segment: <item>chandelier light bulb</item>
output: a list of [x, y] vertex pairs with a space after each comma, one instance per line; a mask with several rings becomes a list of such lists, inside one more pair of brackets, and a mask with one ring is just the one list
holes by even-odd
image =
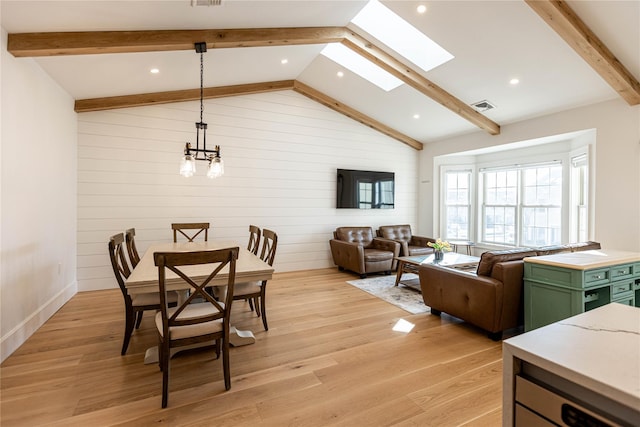
[[180, 175], [185, 177], [189, 177], [193, 176], [196, 171], [196, 164], [195, 160], [193, 156], [188, 154], [183, 156], [181, 161], [180, 170]]
[[212, 179], [220, 177], [224, 174], [224, 161], [219, 157], [212, 157], [209, 164], [207, 173], [207, 177]]

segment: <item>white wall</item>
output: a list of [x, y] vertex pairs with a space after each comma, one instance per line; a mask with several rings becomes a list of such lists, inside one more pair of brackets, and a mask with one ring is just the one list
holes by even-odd
[[[186, 179], [178, 174], [179, 162], [186, 140], [195, 144], [195, 123], [199, 118], [199, 102], [179, 103], [79, 114], [78, 181], [78, 272], [79, 291], [116, 287], [107, 252], [107, 242], [110, 235], [135, 227], [137, 248], [143, 253], [151, 242], [172, 240], [170, 223], [186, 221], [209, 221], [212, 226], [211, 237], [237, 240], [244, 247], [248, 239], [248, 225], [253, 224], [276, 231], [280, 237], [274, 266], [277, 272], [333, 267], [328, 243], [336, 226], [369, 225], [376, 229], [379, 225], [405, 223], [417, 226], [418, 151], [377, 132], [292, 91], [285, 91], [204, 101], [204, 121], [208, 123], [208, 145], [220, 144], [225, 165], [225, 175], [213, 181], [205, 177], [206, 162], [199, 162], [196, 176]], [[396, 174], [396, 208], [392, 210], [338, 210], [335, 206], [336, 168], [390, 171]]]
[[434, 165], [434, 158], [442, 155], [522, 141], [595, 128], [596, 136], [594, 167], [590, 172], [595, 178], [595, 215], [594, 239], [600, 242], [604, 248], [640, 251], [640, 106], [630, 106], [622, 100], [614, 100], [503, 126], [500, 135], [493, 136], [480, 132], [452, 138], [425, 145], [425, 149], [420, 154], [420, 181], [419, 226], [426, 234], [433, 233], [437, 202], [434, 198], [433, 184], [437, 171]]
[[76, 177], [77, 116], [73, 110], [73, 99], [64, 91], [31, 59], [16, 59], [6, 51], [7, 33], [2, 29], [1, 84], [1, 184], [0, 251], [3, 255], [0, 261], [1, 355], [2, 361], [20, 345], [77, 291], [76, 270]]

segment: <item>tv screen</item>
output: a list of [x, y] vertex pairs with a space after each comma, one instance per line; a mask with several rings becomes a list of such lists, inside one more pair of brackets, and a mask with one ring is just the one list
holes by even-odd
[[394, 172], [381, 172], [341, 169], [337, 169], [337, 208], [364, 209], [394, 209]]

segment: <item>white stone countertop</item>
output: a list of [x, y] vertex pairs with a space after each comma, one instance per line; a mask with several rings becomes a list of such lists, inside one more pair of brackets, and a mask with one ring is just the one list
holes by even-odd
[[640, 262], [640, 253], [615, 250], [587, 250], [589, 251], [568, 252], [549, 255], [530, 257], [525, 257], [524, 262], [548, 265], [579, 270], [585, 270], [614, 265], [627, 263]]
[[631, 408], [640, 408], [640, 308], [616, 303], [612, 303], [528, 332], [504, 341], [503, 345], [516, 357], [529, 362], [546, 370], [616, 401]]

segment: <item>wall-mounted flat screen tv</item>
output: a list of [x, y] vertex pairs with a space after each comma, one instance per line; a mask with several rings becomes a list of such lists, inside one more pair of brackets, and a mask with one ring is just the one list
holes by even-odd
[[343, 169], [337, 169], [337, 208], [364, 209], [394, 209], [394, 194], [395, 178], [393, 172], [381, 172]]

